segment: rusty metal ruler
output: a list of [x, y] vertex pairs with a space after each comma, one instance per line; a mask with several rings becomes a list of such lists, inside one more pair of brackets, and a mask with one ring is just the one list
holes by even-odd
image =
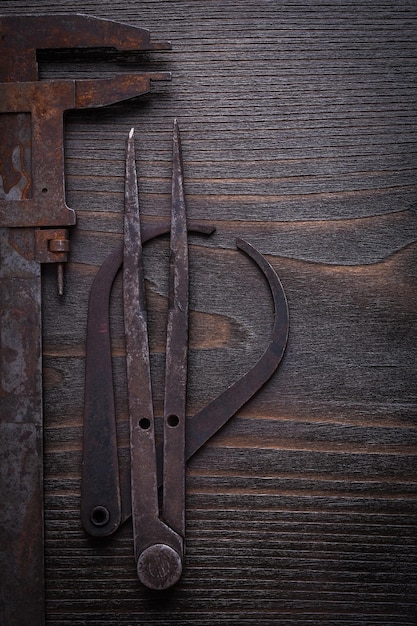
[[111, 48], [119, 51], [162, 50], [170, 49], [170, 42], [152, 41], [148, 30], [82, 15], [55, 15], [0, 17], [0, 368], [1, 511], [0, 516], [0, 623], [4, 626], [44, 623], [43, 467], [42, 360], [41, 329], [41, 262], [58, 262], [58, 291], [63, 292], [62, 263], [66, 261], [69, 248], [68, 228], [76, 223], [75, 212], [66, 206], [64, 186], [63, 115], [66, 110], [104, 106], [149, 92], [151, 80], [168, 80], [169, 73], [124, 73], [112, 78], [83, 80], [38, 80], [37, 51], [41, 49], [96, 48]]

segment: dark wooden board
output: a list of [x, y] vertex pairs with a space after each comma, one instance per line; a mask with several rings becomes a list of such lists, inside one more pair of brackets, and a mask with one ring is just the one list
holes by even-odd
[[[64, 53], [40, 56], [41, 76], [100, 77], [143, 67], [172, 71], [171, 83], [155, 83], [152, 95], [98, 111], [70, 113], [66, 119], [66, 178], [68, 203], [79, 215], [66, 276], [66, 296], [57, 298], [52, 268], [43, 269], [47, 624], [235, 625], [415, 625], [417, 621], [417, 430], [416, 426], [417, 286], [417, 4], [412, 0], [347, 1], [265, 0], [100, 0], [4, 0], [1, 13], [80, 12], [148, 27], [155, 38], [172, 40], [173, 52], [153, 54], [150, 63], [132, 59], [128, 65], [113, 55], [77, 62]], [[146, 591], [136, 579], [130, 521], [109, 541], [90, 540], [82, 531], [79, 515], [86, 317], [89, 289], [100, 264], [121, 239], [125, 137], [132, 126], [136, 127], [140, 198], [145, 219], [151, 223], [169, 214], [172, 118], [177, 117], [181, 127], [189, 218], [216, 225], [216, 235], [191, 238], [191, 344], [188, 412], [192, 415], [242, 374], [261, 353], [269, 338], [272, 308], [267, 286], [254, 266], [235, 247], [235, 237], [244, 237], [264, 253], [282, 278], [291, 311], [289, 344], [281, 367], [264, 389], [189, 463], [187, 482], [187, 564], [182, 581], [171, 591], [157, 594]], [[164, 238], [147, 246], [146, 265], [156, 412], [161, 416], [167, 286], [168, 240]], [[128, 438], [120, 278], [113, 291], [112, 316], [117, 409], [121, 454], [125, 457]]]

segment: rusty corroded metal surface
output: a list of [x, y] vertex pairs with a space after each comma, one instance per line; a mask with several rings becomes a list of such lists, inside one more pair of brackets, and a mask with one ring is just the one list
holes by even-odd
[[[176, 124], [174, 131], [173, 205], [171, 222], [141, 229], [134, 154], [134, 139], [132, 131], [127, 143], [124, 245], [107, 258], [96, 277], [90, 294], [87, 349], [81, 514], [84, 529], [96, 536], [110, 535], [132, 510], [138, 577], [149, 587], [159, 589], [169, 587], [177, 581], [182, 571], [184, 526], [184, 476], [186, 361], [187, 355], [188, 293], [187, 229], [179, 147], [179, 132]], [[172, 516], [176, 528], [158, 515], [157, 452], [154, 435], [154, 418], [149, 356], [146, 306], [143, 279], [142, 244], [158, 235], [171, 232], [171, 292], [170, 305], [171, 325], [168, 329], [167, 386], [165, 441], [168, 449], [165, 466], [171, 483], [164, 497], [165, 509], [173, 511]], [[131, 426], [131, 493], [129, 498], [119, 478], [111, 362], [111, 345], [109, 333], [109, 301], [111, 286], [123, 260], [124, 299], [129, 407]], [[179, 415], [183, 415], [179, 451], [177, 441], [170, 442], [169, 435], [179, 427]], [[191, 230], [209, 234], [215, 229], [206, 226], [190, 225]]]
[[41, 470], [42, 452], [42, 432], [39, 424], [23, 423], [16, 424], [0, 422], [0, 437], [2, 449], [7, 451], [0, 464], [1, 497], [0, 536], [1, 545], [0, 556], [0, 622], [5, 626], [41, 624], [44, 618], [43, 601], [43, 527], [42, 474]]
[[171, 239], [170, 292], [167, 333], [166, 386], [164, 429], [164, 465], [163, 510], [160, 517], [158, 498], [157, 468], [152, 390], [142, 249], [138, 194], [134, 153], [133, 129], [128, 138], [126, 165], [125, 218], [123, 267], [123, 293], [129, 416], [130, 422], [131, 496], [134, 547], [139, 579], [148, 587], [159, 589], [170, 587], [179, 579], [182, 571], [184, 526], [178, 531], [178, 517], [184, 519], [183, 510], [176, 516], [176, 506], [184, 507], [184, 469], [185, 401], [188, 313], [188, 271], [187, 232], [184, 203], [173, 193], [171, 224]]
[[75, 224], [75, 213], [66, 205], [64, 184], [63, 115], [66, 110], [101, 107], [146, 93], [150, 90], [151, 80], [167, 80], [171, 74], [162, 72], [126, 74], [106, 79], [63, 80], [38, 80], [36, 50], [44, 48], [112, 47], [122, 51], [135, 50], [169, 49], [169, 42], [151, 42], [147, 30], [81, 15], [0, 17], [0, 52], [2, 59], [0, 102], [0, 226], [65, 226]]
[[[64, 262], [69, 249], [66, 229], [45, 230], [45, 228], [75, 225], [75, 213], [65, 203], [63, 136], [63, 114], [68, 110], [103, 106], [149, 92], [151, 81], [170, 79], [169, 73], [145, 73], [125, 74], [108, 79], [70, 80], [39, 80], [36, 56], [38, 49], [61, 48], [110, 47], [120, 51], [170, 49], [169, 42], [151, 42], [148, 30], [77, 14], [44, 16], [24, 15], [0, 18], [0, 221], [0, 324], [1, 333], [0, 356], [0, 402], [2, 505], [0, 547], [2, 570], [0, 620], [2, 624], [42, 624], [44, 620], [42, 426], [40, 262]], [[58, 271], [59, 293], [63, 290], [62, 271]]]
[[[107, 258], [97, 273], [90, 292], [87, 329], [85, 397], [84, 404], [82, 492], [81, 497], [81, 518], [85, 531], [94, 536], [107, 536], [113, 533], [131, 514], [130, 468], [122, 468], [126, 471], [120, 476], [117, 454], [114, 403], [109, 310], [111, 288], [123, 261], [123, 245], [121, 244]], [[166, 220], [157, 225], [142, 225], [142, 245], [161, 235], [170, 233], [170, 222]], [[215, 230], [211, 227], [190, 222], [189, 231], [209, 235]]]
[[[0, 226], [62, 226], [75, 224], [75, 213], [66, 205], [63, 173], [64, 169], [63, 134], [63, 115], [66, 110], [100, 107], [146, 93], [150, 90], [151, 80], [167, 79], [169, 74], [128, 74], [118, 77], [99, 80], [58, 80], [3, 84], [0, 93], [0, 117], [4, 112], [7, 116], [0, 128], [2, 134], [0, 160], [4, 171], [0, 193]], [[22, 116], [21, 111], [30, 111]], [[16, 197], [21, 191], [21, 198]], [[27, 128], [30, 121], [30, 132]]]
[[186, 418], [186, 396], [187, 374], [189, 293], [189, 280], [187, 228], [180, 136], [176, 119], [174, 123], [172, 164], [172, 195], [170, 253], [170, 267], [165, 374], [163, 461], [164, 470], [163, 479], [163, 498], [162, 515], [167, 524], [184, 538], [185, 532], [185, 456]]
[[[278, 276], [263, 255], [243, 239], [236, 239], [237, 247], [256, 263], [268, 282], [274, 303], [274, 322], [269, 345], [257, 363], [244, 375], [192, 418], [186, 419], [185, 408], [187, 370], [188, 320], [188, 269], [187, 230], [180, 144], [178, 127], [175, 122], [174, 134], [170, 261], [169, 307], [168, 311], [163, 442], [156, 446], [142, 255], [143, 243], [159, 233], [155, 229], [144, 234], [141, 230], [134, 152], [133, 129], [129, 137], [127, 146], [124, 246], [109, 256], [98, 273], [93, 285], [89, 308], [84, 435], [83, 446], [82, 520], [86, 531], [95, 536], [111, 535], [128, 513], [127, 504], [121, 502], [121, 487], [117, 457], [117, 442], [112, 385], [111, 347], [109, 333], [109, 302], [111, 285], [123, 261], [123, 282], [128, 394], [129, 404], [131, 460], [131, 507], [137, 569], [140, 580], [151, 589], [164, 589], [175, 584], [181, 575], [184, 555], [185, 523], [185, 462], [243, 406], [275, 372], [283, 356], [287, 342], [289, 321], [286, 297]], [[162, 506], [160, 511], [157, 486], [162, 486]], [[165, 224], [160, 227], [160, 234], [169, 228]], [[98, 511], [99, 520], [93, 519]], [[102, 485], [112, 485], [105, 490]]]
[[1, 498], [0, 531], [0, 623], [10, 626], [16, 624], [42, 624], [44, 617], [43, 597], [44, 593], [43, 511], [42, 406], [41, 365], [41, 336], [40, 265], [33, 260], [23, 258], [6, 229], [0, 229], [0, 435], [1, 454], [0, 469]]
[[[172, 48], [168, 41], [152, 41], [149, 30], [87, 15], [73, 13], [61, 14], [39, 15], [1, 16], [2, 41], [0, 45], [4, 62], [5, 82], [37, 80], [37, 63], [36, 54], [38, 50], [51, 49], [72, 49], [101, 47], [110, 48], [123, 52], [142, 50], [166, 50]], [[19, 63], [15, 62], [19, 57]]]
[[[117, 454], [114, 404], [109, 309], [111, 287], [123, 261], [123, 249], [122, 244], [106, 259], [96, 276], [90, 293], [86, 351], [86, 371], [84, 413], [81, 518], [85, 530], [94, 536], [108, 536], [131, 514], [130, 497], [130, 483], [126, 486], [119, 477], [119, 467]], [[164, 224], [144, 228], [142, 236], [143, 242], [169, 232], [169, 221]]]

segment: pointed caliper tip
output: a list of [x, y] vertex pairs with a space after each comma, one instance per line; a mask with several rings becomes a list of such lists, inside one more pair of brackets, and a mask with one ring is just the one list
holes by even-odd
[[176, 205], [179, 203], [184, 205], [183, 211], [185, 211], [185, 202], [183, 184], [183, 173], [182, 156], [180, 136], [179, 128], [177, 119], [175, 117], [173, 131], [172, 176], [172, 206], [174, 210], [172, 214], [173, 216], [177, 211]]
[[132, 127], [129, 132], [128, 134], [127, 143], [126, 164], [132, 162], [134, 163], [135, 158], [134, 137], [135, 133], [135, 129]]
[[180, 144], [180, 133], [179, 126], [177, 118], [174, 118], [173, 127], [173, 138], [174, 142]]

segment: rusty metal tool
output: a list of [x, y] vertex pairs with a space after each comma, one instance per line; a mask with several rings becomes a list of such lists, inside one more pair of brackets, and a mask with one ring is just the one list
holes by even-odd
[[[241, 239], [236, 240], [237, 247], [250, 257], [263, 273], [271, 290], [274, 306], [274, 323], [269, 345], [257, 363], [237, 381], [193, 417], [186, 419], [185, 404], [188, 292], [187, 232], [181, 155], [178, 128], [175, 123], [174, 133], [171, 226], [166, 222], [156, 227], [143, 226], [141, 234], [133, 144], [133, 134], [129, 137], [126, 164], [126, 191], [124, 245], [111, 254], [97, 273], [90, 296], [88, 324], [81, 508], [82, 523], [88, 533], [97, 537], [111, 535], [132, 512], [136, 560], [139, 579], [151, 589], [164, 589], [178, 582], [183, 567], [185, 528], [185, 503], [184, 498], [185, 462], [241, 408], [275, 372], [284, 354], [288, 336], [288, 308], [283, 288], [276, 273], [268, 262], [253, 246]], [[142, 258], [142, 243], [170, 230], [171, 236], [169, 306], [167, 332], [165, 399], [163, 423], [163, 442], [156, 444], [155, 437]], [[128, 486], [128, 472], [119, 468], [112, 382], [111, 347], [109, 332], [109, 299], [112, 283], [123, 262], [123, 271], [127, 374], [129, 404], [131, 460], [131, 482]], [[209, 234], [213, 229], [190, 224], [188, 228]], [[158, 501], [158, 486], [162, 488], [162, 506], [160, 511]]]
[[150, 92], [151, 81], [170, 79], [168, 72], [148, 72], [122, 73], [110, 78], [77, 80], [70, 79], [38, 80], [37, 51], [44, 49], [112, 48], [121, 52], [170, 49], [170, 42], [152, 41], [148, 30], [74, 13], [67, 15], [25, 15], [0, 17], [0, 302], [0, 425], [1, 447], [0, 475], [3, 507], [0, 519], [0, 567], [2, 574], [0, 589], [0, 623], [5, 624], [42, 624], [44, 620], [43, 472], [42, 435], [41, 280], [40, 263], [58, 262], [58, 292], [63, 293], [62, 263], [66, 261], [69, 248], [68, 227], [75, 224], [75, 213], [65, 203], [63, 136], [63, 116], [66, 110], [100, 107]]
[[181, 576], [184, 548], [185, 524], [185, 412], [188, 329], [188, 252], [185, 204], [180, 167], [178, 127], [175, 123], [174, 133], [172, 201], [170, 240], [170, 279], [166, 355], [165, 396], [163, 426], [164, 439], [163, 454], [163, 502], [161, 516], [159, 512], [155, 432], [147, 322], [138, 197], [133, 155], [133, 133], [129, 136], [127, 157], [123, 273], [124, 310], [129, 414], [130, 426], [132, 515], [135, 555], [139, 579], [149, 588], [160, 589], [172, 586]]
[[[123, 242], [106, 259], [97, 273], [90, 292], [87, 326], [86, 353], [86, 369], [83, 438], [82, 489], [81, 498], [81, 520], [86, 531], [91, 535], [101, 537], [109, 536], [117, 530], [121, 524], [131, 516], [132, 509], [131, 502], [130, 465], [125, 467], [119, 462], [117, 450], [117, 439], [113, 383], [109, 308], [112, 285], [123, 263], [124, 247]], [[126, 207], [137, 202], [137, 187], [132, 136], [129, 142], [126, 161]], [[155, 238], [170, 232], [171, 224], [169, 220], [163, 220], [156, 225], [142, 224], [136, 243], [138, 247]], [[191, 231], [209, 236], [216, 229], [206, 225], [190, 222], [187, 227]], [[162, 466], [162, 450], [158, 449], [158, 468]], [[143, 292], [141, 291], [140, 307], [144, 316]], [[148, 336], [142, 328], [145, 350]]]

